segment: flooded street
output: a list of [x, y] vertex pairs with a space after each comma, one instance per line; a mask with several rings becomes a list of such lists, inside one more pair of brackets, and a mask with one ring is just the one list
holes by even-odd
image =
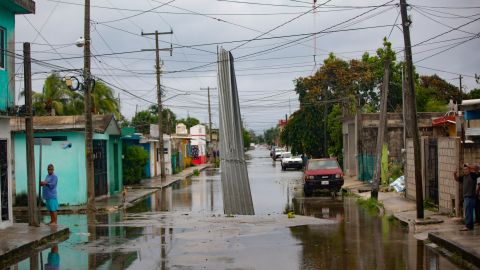
[[[67, 241], [40, 251], [33, 251], [30, 258], [10, 267], [13, 269], [217, 269], [460, 269], [433, 249], [416, 240], [405, 228], [385, 217], [378, 218], [359, 208], [352, 197], [304, 197], [301, 183], [302, 171], [282, 171], [279, 161], [273, 163], [266, 148], [261, 148], [248, 152], [248, 170], [256, 215], [252, 217], [226, 217], [223, 213], [222, 193], [219, 170], [212, 169], [201, 172], [200, 176], [187, 179], [155, 193], [123, 211], [89, 217], [85, 215], [59, 215], [59, 223], [70, 227], [71, 235]], [[285, 213], [295, 211], [296, 217], [289, 219]]]

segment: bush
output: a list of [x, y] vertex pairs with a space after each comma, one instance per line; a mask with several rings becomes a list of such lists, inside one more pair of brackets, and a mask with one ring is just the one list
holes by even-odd
[[195, 176], [199, 176], [200, 174], [199, 170], [198, 169], [194, 169], [193, 174]]
[[141, 147], [137, 146], [131, 146], [127, 148], [123, 162], [124, 183], [129, 185], [134, 184], [138, 184], [142, 178], [145, 178], [146, 176], [144, 169], [148, 162], [149, 157], [148, 152]]

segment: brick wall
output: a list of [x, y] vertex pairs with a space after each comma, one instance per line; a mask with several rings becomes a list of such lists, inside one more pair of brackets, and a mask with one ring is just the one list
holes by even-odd
[[452, 213], [455, 207], [455, 199], [457, 195], [457, 191], [458, 185], [454, 179], [453, 174], [459, 167], [459, 153], [460, 142], [458, 138], [438, 138], [438, 167], [439, 211], [446, 213]]
[[406, 161], [404, 170], [405, 174], [406, 186], [406, 194], [407, 198], [411, 199], [415, 199], [416, 198], [415, 177], [415, 167], [414, 158], [413, 143], [412, 139], [407, 139], [406, 156]]

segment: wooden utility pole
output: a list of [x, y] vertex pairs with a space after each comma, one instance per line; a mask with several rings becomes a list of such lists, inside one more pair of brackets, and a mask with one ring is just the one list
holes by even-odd
[[462, 100], [463, 100], [463, 88], [462, 81], [463, 77], [460, 73], [459, 78], [459, 88]]
[[417, 216], [418, 220], [424, 218], [423, 198], [422, 177], [422, 167], [420, 151], [420, 141], [417, 120], [417, 115], [414, 85], [414, 79], [410, 33], [409, 29], [411, 22], [407, 14], [407, 5], [406, 0], [400, 0], [400, 5], [404, 38], [406, 68], [406, 72], [405, 76], [406, 80], [406, 89], [405, 98], [406, 106], [410, 108], [407, 110], [408, 114], [405, 118], [406, 120], [407, 133], [408, 137], [412, 138], [414, 151], [415, 177], [416, 198]]
[[161, 71], [160, 61], [160, 57], [159, 52], [162, 51], [170, 51], [170, 56], [172, 53], [172, 47], [167, 49], [159, 49], [159, 40], [158, 36], [162, 34], [173, 34], [173, 31], [167, 32], [160, 32], [156, 31], [153, 33], [141, 33], [142, 37], [143, 36], [155, 35], [155, 39], [156, 49], [143, 49], [142, 51], [156, 51], [156, 70], [157, 92], [157, 104], [158, 122], [159, 144], [160, 163], [161, 173], [161, 179], [165, 179], [165, 166], [164, 155], [163, 132], [163, 128], [162, 123], [163, 125], [162, 109], [163, 111], [162, 102], [162, 93], [160, 81]]
[[34, 154], [33, 122], [32, 95], [31, 66], [31, 62], [30, 43], [23, 43], [24, 63], [24, 75], [25, 97], [26, 115], [25, 120], [26, 140], [27, 174], [28, 206], [29, 226], [39, 226], [39, 218], [36, 199], [35, 163]]
[[91, 55], [90, 46], [91, 42], [90, 33], [90, 0], [85, 0], [84, 30], [85, 43], [84, 46], [84, 68], [83, 72], [84, 80], [84, 96], [85, 118], [85, 143], [86, 165], [87, 195], [87, 209], [89, 212], [96, 211], [95, 202], [94, 173], [93, 141], [92, 107], [91, 93], [92, 91], [92, 83], [90, 67], [91, 67]]
[[375, 168], [372, 185], [371, 197], [378, 201], [378, 196], [381, 174], [381, 166], [383, 145], [385, 140], [385, 134], [387, 130], [387, 107], [389, 86], [390, 68], [390, 57], [388, 56], [388, 52], [386, 52], [384, 67], [384, 72], [383, 83], [381, 92], [380, 109], [379, 122], [377, 138], [376, 159]]
[[215, 90], [218, 88], [213, 88], [207, 87], [206, 89], [204, 88], [199, 88], [202, 90], [207, 90], [208, 92], [208, 105], [209, 123], [209, 136], [210, 140], [208, 143], [209, 159], [211, 163], [213, 160], [213, 156], [212, 137], [212, 129], [211, 110], [211, 103], [210, 94], [210, 90]]

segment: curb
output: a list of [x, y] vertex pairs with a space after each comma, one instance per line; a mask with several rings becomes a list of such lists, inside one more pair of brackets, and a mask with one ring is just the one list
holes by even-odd
[[28, 243], [22, 246], [13, 249], [1, 255], [0, 256], [0, 270], [10, 265], [23, 260], [29, 257], [32, 250], [39, 249], [43, 247], [47, 247], [53, 242], [62, 242], [68, 239], [70, 232], [68, 227], [59, 230], [52, 234], [46, 236], [42, 238]]
[[480, 267], [480, 258], [479, 254], [475, 252], [475, 251], [465, 247], [460, 246], [459, 244], [454, 241], [451, 241], [446, 239], [442, 237], [437, 233], [433, 232], [429, 232], [431, 233], [428, 233], [428, 239], [439, 246], [444, 248], [449, 251], [460, 255], [462, 259], [470, 263], [471, 263], [477, 267]]

